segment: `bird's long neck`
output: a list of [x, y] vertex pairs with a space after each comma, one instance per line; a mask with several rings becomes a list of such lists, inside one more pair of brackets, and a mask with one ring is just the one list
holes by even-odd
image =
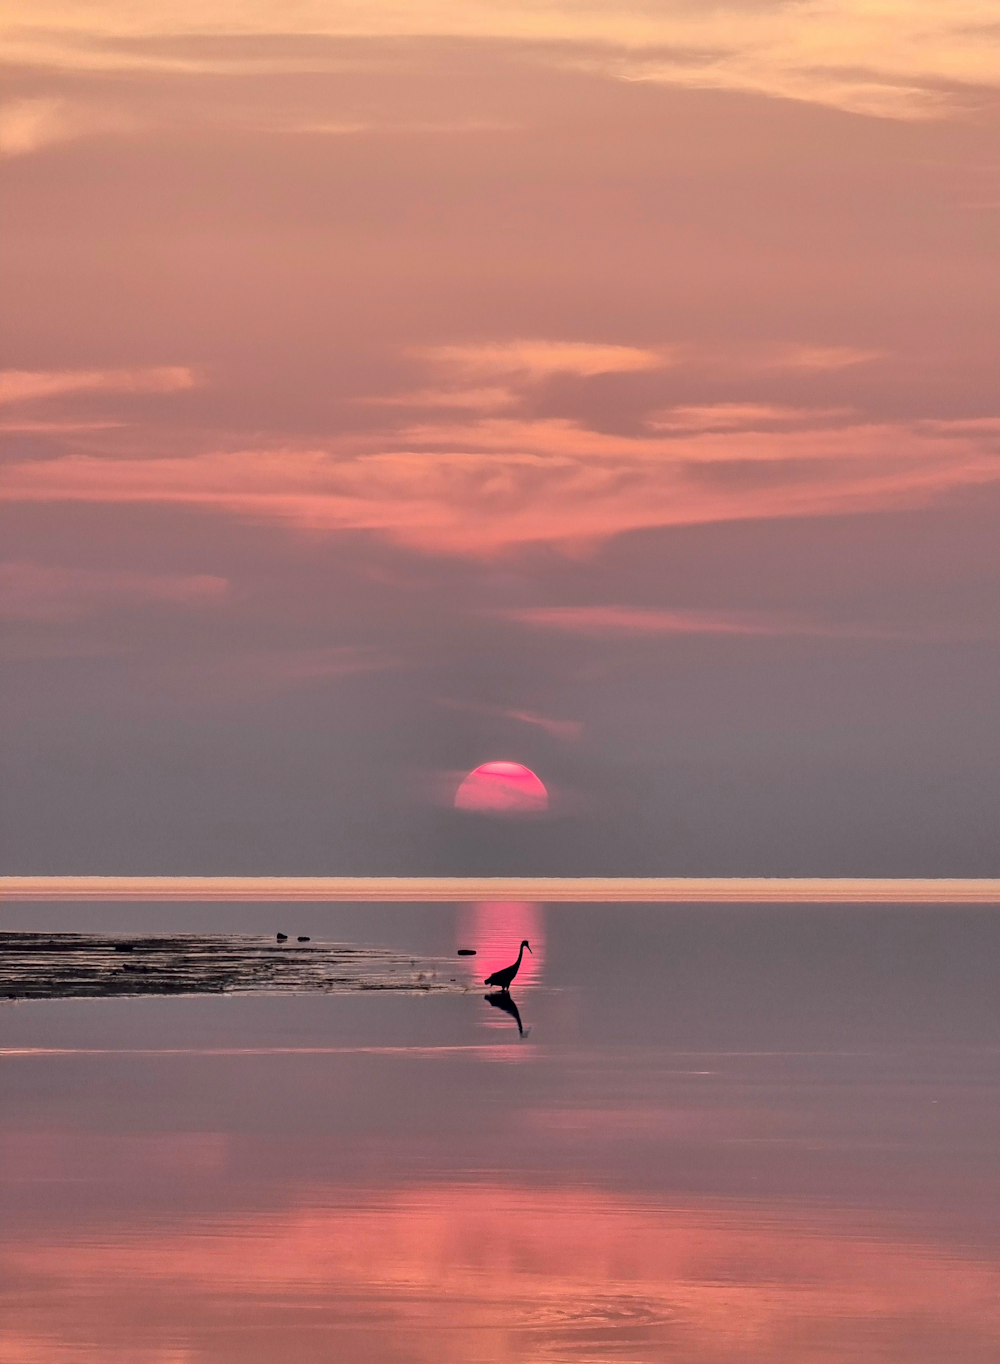
[[522, 943], [519, 949], [518, 957], [515, 965], [515, 969], [519, 968], [522, 959], [524, 947]]

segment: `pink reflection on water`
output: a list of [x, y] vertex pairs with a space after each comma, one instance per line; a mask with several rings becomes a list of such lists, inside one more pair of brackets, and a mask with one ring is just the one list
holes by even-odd
[[469, 960], [474, 979], [479, 983], [495, 971], [510, 965], [516, 960], [521, 941], [527, 938], [533, 951], [523, 953], [521, 967], [511, 989], [516, 992], [542, 983], [545, 957], [544, 906], [535, 903], [523, 902], [478, 902], [459, 906], [457, 917], [457, 948], [473, 948], [477, 955]]
[[1000, 1269], [995, 1261], [876, 1215], [731, 1203], [701, 1206], [581, 1187], [533, 1187], [488, 1180], [478, 1184], [384, 1185], [374, 1188], [302, 1183], [291, 1206], [172, 1212], [158, 1219], [125, 1219], [111, 1211], [82, 1224], [21, 1225], [2, 1250], [6, 1305], [2, 1359], [13, 1364], [241, 1364], [245, 1360], [293, 1360], [298, 1364], [384, 1360], [442, 1364], [601, 1361], [790, 1364], [821, 1360], [919, 1364], [994, 1359], [1000, 1316]]

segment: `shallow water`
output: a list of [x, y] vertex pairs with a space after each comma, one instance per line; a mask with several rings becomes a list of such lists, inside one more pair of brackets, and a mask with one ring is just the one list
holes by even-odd
[[[699, 906], [33, 906], [5, 906], [4, 930], [301, 934], [450, 958], [467, 993], [201, 997], [30, 1001], [0, 1006], [0, 1268], [3, 1364], [320, 1360], [571, 1361], [994, 1361], [1000, 1353], [1000, 1230], [997, 1162], [1000, 1125], [1000, 918], [993, 910]], [[485, 1002], [481, 978], [512, 959], [522, 936], [535, 948], [512, 992], [521, 1020]]]

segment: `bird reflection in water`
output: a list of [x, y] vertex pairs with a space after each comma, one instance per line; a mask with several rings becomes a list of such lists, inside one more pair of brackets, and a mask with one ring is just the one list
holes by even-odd
[[528, 1037], [531, 1031], [530, 1025], [526, 1030], [523, 1026], [518, 1007], [508, 991], [503, 990], [483, 996], [486, 1002], [508, 1014], [515, 1020], [521, 1039]]
[[[474, 948], [477, 955], [471, 959], [470, 985], [482, 981], [494, 990], [486, 999], [492, 1006], [485, 1015], [480, 1014], [480, 1026], [509, 1032], [510, 1024], [499, 1015], [506, 1014], [516, 1022], [520, 1038], [526, 1038], [532, 1029], [523, 1025], [518, 1006], [507, 998], [515, 976], [520, 999], [542, 984], [546, 950], [544, 906], [533, 902], [477, 902], [459, 906], [456, 924], [456, 943]], [[519, 1053], [513, 1048], [510, 1058]]]

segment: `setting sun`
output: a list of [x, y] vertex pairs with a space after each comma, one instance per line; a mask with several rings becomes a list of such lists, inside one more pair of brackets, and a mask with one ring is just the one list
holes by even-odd
[[519, 763], [508, 761], [491, 761], [478, 766], [462, 781], [455, 795], [455, 809], [500, 815], [541, 813], [548, 809], [549, 799], [545, 785], [533, 771]]

